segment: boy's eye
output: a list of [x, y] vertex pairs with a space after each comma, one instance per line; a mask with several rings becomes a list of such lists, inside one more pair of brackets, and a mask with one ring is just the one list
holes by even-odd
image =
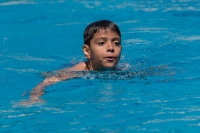
[[114, 42], [115, 47], [116, 46], [120, 46], [120, 42]]
[[98, 45], [103, 46], [105, 43], [106, 42], [99, 42]]

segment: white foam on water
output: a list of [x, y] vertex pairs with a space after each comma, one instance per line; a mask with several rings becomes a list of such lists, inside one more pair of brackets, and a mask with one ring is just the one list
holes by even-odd
[[[8, 113], [17, 112], [14, 110], [10, 109], [8, 110], [0, 110], [0, 114], [3, 113]], [[18, 112], [19, 112], [19, 111], [18, 110]]]
[[179, 6], [181, 5], [177, 5], [177, 7], [175, 6], [170, 7], [166, 8], [163, 10], [162, 9], [163, 12], [176, 11], [200, 11], [200, 8], [191, 6], [181, 7]]
[[30, 0], [18, 0], [14, 1], [11, 1], [0, 3], [0, 6], [6, 6], [13, 5], [26, 4], [36, 4], [34, 1]]
[[14, 71], [18, 73], [41, 73], [42, 71], [41, 70], [29, 69], [19, 69], [9, 68], [5, 68], [5, 70]]
[[68, 22], [70, 23], [66, 22], [67, 23], [59, 23], [54, 26], [58, 26], [71, 25], [78, 25], [83, 23], [80, 22], [74, 22], [72, 23]]
[[200, 116], [194, 116], [196, 117], [191, 116], [187, 116], [183, 118], [177, 118], [163, 119], [156, 119], [144, 122], [143, 124], [146, 124], [159, 123], [171, 122], [178, 121], [195, 121], [200, 119]]
[[[0, 6], [7, 6], [14, 5], [29, 4], [34, 4], [43, 3], [43, 1], [41, 0], [42, 1], [30, 0], [13, 0], [11, 1], [2, 2], [1, 1]], [[65, 0], [59, 0], [55, 1], [49, 1], [44, 3], [51, 3], [49, 4], [58, 3], [62, 3], [67, 1]]]
[[35, 115], [33, 114], [20, 114], [18, 115], [12, 115], [4, 116], [2, 117], [11, 118], [15, 118], [28, 116]]
[[170, 30], [168, 28], [156, 27], [140, 27], [139, 28], [135, 28], [131, 29], [131, 31], [135, 31], [139, 32], [137, 31], [143, 32], [147, 32], [151, 33], [156, 31], [159, 32], [157, 31], [162, 32]]
[[28, 61], [43, 61], [41, 62], [46, 61], [56, 61], [54, 59], [50, 59], [40, 58], [30, 56], [24, 55], [18, 56], [12, 55], [7, 57], [13, 58], [17, 60]]
[[2, 125], [1, 128], [7, 128], [13, 126], [11, 125]]
[[84, 1], [80, 0], [79, 2], [79, 0], [75, 0], [75, 2], [83, 4], [86, 8], [94, 8], [100, 6], [101, 6], [102, 3], [98, 1]]
[[131, 42], [132, 45], [139, 44], [151, 44], [151, 42], [146, 40], [138, 39], [127, 39], [123, 41], [125, 44], [130, 44]]
[[154, 12], [158, 10], [158, 8], [143, 8], [140, 10], [147, 12]]
[[136, 23], [140, 20], [127, 20], [129, 21], [124, 21], [120, 23], [126, 23], [124, 24], [129, 23]]
[[188, 126], [199, 126], [200, 128], [200, 123], [196, 124], [191, 124]]
[[200, 40], [200, 36], [196, 35], [192, 35], [194, 36], [181, 36], [177, 38], [177, 40], [188, 41], [199, 41]]
[[191, 60], [199, 60], [200, 58], [200, 56], [195, 57], [191, 58]]

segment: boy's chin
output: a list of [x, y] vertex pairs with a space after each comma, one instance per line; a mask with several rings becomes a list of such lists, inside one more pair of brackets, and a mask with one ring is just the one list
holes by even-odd
[[105, 66], [101, 69], [106, 70], [112, 70], [116, 68], [115, 65], [111, 65], [113, 66]]
[[96, 70], [94, 66], [94, 70], [101, 71], [111, 70], [115, 70], [116, 68], [116, 63], [106, 63], [102, 64], [100, 66], [100, 63], [98, 67], [96, 67]]

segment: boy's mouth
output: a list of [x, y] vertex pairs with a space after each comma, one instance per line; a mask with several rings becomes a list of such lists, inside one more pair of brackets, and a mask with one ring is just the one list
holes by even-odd
[[113, 61], [117, 58], [110, 56], [109, 57], [105, 57], [106, 60], [109, 61]]

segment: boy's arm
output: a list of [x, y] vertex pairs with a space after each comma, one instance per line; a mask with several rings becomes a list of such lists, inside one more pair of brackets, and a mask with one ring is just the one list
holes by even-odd
[[58, 82], [67, 80], [67, 79], [79, 77], [81, 76], [81, 73], [75, 72], [76, 71], [83, 71], [87, 69], [86, 67], [86, 63], [84, 62], [82, 62], [78, 64], [73, 67], [68, 69], [64, 69], [56, 72], [56, 75], [54, 75], [50, 77], [48, 77], [44, 80], [31, 91], [30, 98], [31, 101], [40, 101], [39, 97], [44, 94], [44, 92], [45, 88]]
[[32, 101], [36, 101], [39, 100], [39, 97], [44, 94], [45, 87], [46, 88], [49, 86], [61, 81], [67, 80], [67, 79], [75, 77], [75, 75], [64, 74], [60, 75], [60, 74], [55, 76], [49, 77], [44, 80], [31, 91], [30, 98]]

